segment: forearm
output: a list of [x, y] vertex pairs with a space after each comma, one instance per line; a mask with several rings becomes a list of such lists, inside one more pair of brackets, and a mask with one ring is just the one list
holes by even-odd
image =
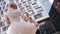
[[34, 25], [38, 27], [38, 23], [34, 21], [35, 20], [28, 18], [30, 17], [26, 17], [26, 20], [31, 22], [32, 23], [36, 24]]
[[10, 21], [7, 17], [5, 20], [5, 21], [7, 25], [10, 25]]
[[20, 16], [24, 19], [30, 22], [30, 23], [34, 23], [36, 27], [37, 25], [38, 27], [38, 23], [36, 22], [32, 19], [31, 20], [29, 16], [28, 18], [25, 14], [25, 17], [20, 11]]

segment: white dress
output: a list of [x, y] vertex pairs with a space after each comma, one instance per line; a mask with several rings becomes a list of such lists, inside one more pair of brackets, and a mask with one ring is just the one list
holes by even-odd
[[6, 13], [6, 15], [10, 20], [11, 24], [7, 31], [7, 34], [36, 34], [36, 31], [37, 29], [33, 23], [28, 23], [24, 21], [21, 20], [19, 14], [19, 12], [17, 11], [10, 11]]

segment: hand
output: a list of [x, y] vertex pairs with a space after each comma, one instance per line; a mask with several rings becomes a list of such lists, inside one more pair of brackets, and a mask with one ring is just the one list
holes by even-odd
[[35, 23], [35, 19], [34, 21], [30, 16], [29, 18], [29, 15], [26, 11], [26, 15], [24, 15], [21, 13], [20, 12], [21, 17], [27, 21], [31, 22], [29, 23], [34, 23], [35, 26], [38, 27], [38, 23], [36, 21]]
[[29, 23], [34, 23], [35, 26], [38, 27], [38, 23], [36, 22], [35, 21], [35, 20], [30, 17], [29, 16], [28, 12], [26, 16], [25, 16], [27, 21], [31, 22]]

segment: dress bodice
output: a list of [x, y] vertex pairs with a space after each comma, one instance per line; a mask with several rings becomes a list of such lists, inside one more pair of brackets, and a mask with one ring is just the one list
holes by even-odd
[[7, 17], [9, 18], [10, 22], [15, 22], [20, 21], [20, 17], [19, 13], [20, 15], [19, 11], [8, 11], [6, 14]]

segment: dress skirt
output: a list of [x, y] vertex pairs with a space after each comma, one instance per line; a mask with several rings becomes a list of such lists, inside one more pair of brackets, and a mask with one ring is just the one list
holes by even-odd
[[37, 29], [35, 25], [32, 23], [30, 23], [22, 21], [17, 22], [19, 21], [15, 22], [12, 22], [12, 23], [9, 27], [7, 31], [7, 34], [36, 34]]

